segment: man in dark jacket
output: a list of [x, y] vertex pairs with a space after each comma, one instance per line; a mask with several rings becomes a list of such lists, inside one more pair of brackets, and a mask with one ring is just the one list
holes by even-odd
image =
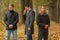
[[50, 21], [49, 17], [46, 13], [46, 8], [47, 7], [43, 6], [41, 8], [40, 14], [38, 14], [36, 20], [38, 27], [38, 40], [42, 40], [43, 37], [44, 40], [48, 40], [48, 29], [50, 25]]
[[14, 11], [14, 4], [9, 4], [9, 10], [10, 11], [6, 12], [4, 19], [4, 21], [6, 25], [6, 40], [10, 40], [10, 33], [12, 32], [14, 40], [17, 40], [17, 29], [18, 17], [18, 13]]
[[26, 13], [26, 17], [25, 24], [25, 33], [27, 36], [27, 40], [32, 40], [32, 34], [34, 34], [34, 24], [35, 12], [28, 6], [30, 5], [26, 5], [25, 8], [24, 13]]

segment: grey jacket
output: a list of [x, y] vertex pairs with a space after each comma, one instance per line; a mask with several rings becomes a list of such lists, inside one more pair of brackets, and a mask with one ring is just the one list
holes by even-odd
[[[26, 15], [25, 27], [25, 34], [31, 33], [29, 34], [34, 34], [34, 24], [35, 12], [32, 10], [30, 10]], [[28, 32], [28, 28], [29, 26], [31, 30], [29, 31]]]

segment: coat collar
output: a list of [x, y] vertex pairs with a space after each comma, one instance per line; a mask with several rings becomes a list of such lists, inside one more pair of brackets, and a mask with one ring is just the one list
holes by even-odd
[[29, 10], [27, 12], [28, 14], [31, 10], [31, 9], [30, 7]]
[[47, 15], [47, 13], [40, 13], [40, 15]]

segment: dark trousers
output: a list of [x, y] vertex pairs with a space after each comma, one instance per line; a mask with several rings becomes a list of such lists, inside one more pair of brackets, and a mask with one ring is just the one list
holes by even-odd
[[39, 29], [38, 38], [38, 40], [43, 40], [41, 39], [45, 40], [48, 40], [48, 30], [43, 29]]
[[27, 36], [27, 40], [32, 40], [32, 34], [29, 34], [28, 32]]

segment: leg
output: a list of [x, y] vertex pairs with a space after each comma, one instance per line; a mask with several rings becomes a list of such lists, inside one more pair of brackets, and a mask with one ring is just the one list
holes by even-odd
[[48, 40], [48, 30], [44, 30], [44, 40]]
[[43, 29], [41, 29], [38, 33], [38, 40], [42, 40], [43, 36]]
[[13, 30], [12, 32], [13, 36], [13, 39], [16, 40], [17, 40], [17, 30]]
[[27, 34], [27, 40], [32, 40], [32, 34]]
[[6, 30], [6, 40], [10, 40], [10, 36], [11, 30]]

